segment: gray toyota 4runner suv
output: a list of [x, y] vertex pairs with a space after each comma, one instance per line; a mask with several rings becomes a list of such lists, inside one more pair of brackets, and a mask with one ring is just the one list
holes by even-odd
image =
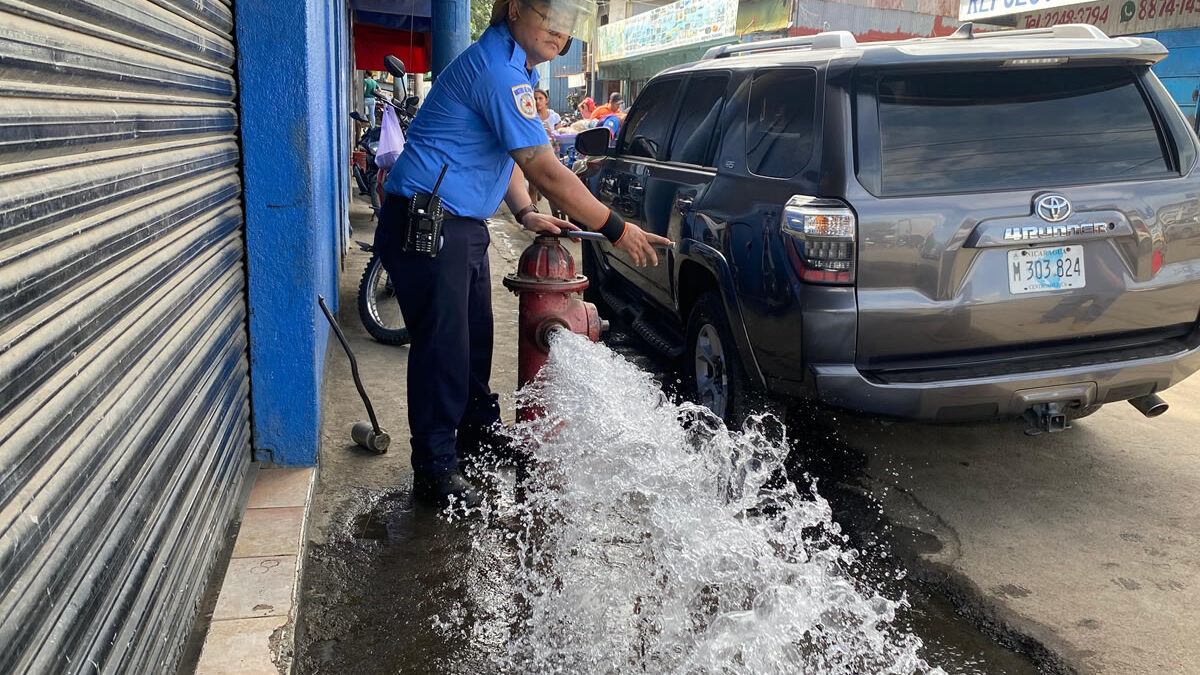
[[860, 44], [846, 31], [713, 48], [701, 60], [664, 71], [644, 86], [614, 142], [604, 128], [581, 133], [575, 146], [589, 156], [582, 177], [596, 196], [625, 218], [678, 243], [658, 267], [638, 268], [611, 246], [584, 243], [583, 268], [594, 284], [588, 296], [629, 317], [638, 334], [681, 361], [699, 401], [732, 422], [744, 417], [760, 393], [789, 395], [868, 413], [921, 420], [966, 421], [1025, 416], [1034, 430], [1059, 430], [1106, 403], [1128, 400], [1150, 417], [1166, 410], [1159, 393], [1200, 368], [1200, 195], [1196, 136], [1150, 67], [1168, 54], [1155, 39], [1109, 37], [1085, 24], [975, 35], [968, 24], [950, 37]]

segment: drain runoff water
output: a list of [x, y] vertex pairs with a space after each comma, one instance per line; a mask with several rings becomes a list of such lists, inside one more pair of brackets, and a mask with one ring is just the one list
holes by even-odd
[[[542, 378], [518, 393], [518, 402], [543, 409], [543, 417], [516, 430], [532, 443], [534, 460], [517, 488], [517, 499], [491, 499], [477, 528], [507, 522], [516, 560], [513, 619], [492, 658], [498, 672], [575, 673], [847, 673], [943, 673], [920, 657], [921, 639], [897, 625], [896, 614], [908, 604], [905, 596], [889, 597], [852, 572], [860, 554], [849, 546], [815, 485], [789, 482], [784, 467], [788, 444], [776, 438], [781, 427], [770, 419], [752, 421], [742, 433], [732, 433], [705, 408], [669, 401], [653, 378], [607, 348], [571, 334], [559, 334]], [[492, 624], [476, 626], [477, 631], [496, 630]]]

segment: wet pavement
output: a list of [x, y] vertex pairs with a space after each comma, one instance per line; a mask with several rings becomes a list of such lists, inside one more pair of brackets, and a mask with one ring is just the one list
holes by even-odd
[[[508, 505], [487, 519], [448, 522], [435, 512], [410, 505], [403, 397], [404, 348], [386, 347], [370, 341], [353, 313], [354, 272], [344, 273], [341, 321], [354, 347], [382, 422], [398, 441], [390, 454], [374, 457], [350, 444], [347, 429], [361, 414], [341, 354], [331, 351], [327, 367], [326, 423], [301, 604], [296, 665], [298, 673], [474, 673], [513, 672], [513, 642], [528, 619], [527, 568], [521, 561], [521, 525], [512, 506], [510, 475], [502, 473], [494, 497]], [[907, 567], [921, 552], [941, 545], [920, 531], [893, 527], [870, 492], [864, 473], [869, 458], [840, 440], [829, 420], [803, 419], [792, 420], [793, 453], [787, 473], [801, 486], [813, 478], [846, 539], [844, 546], [862, 551], [850, 568], [856, 584], [893, 600], [907, 599], [896, 607], [892, 628], [921, 638], [921, 658], [948, 673], [1037, 673], [1032, 660], [995, 644], [994, 637], [1033, 652], [1043, 669], [1065, 670], [1054, 658], [999, 626], [986, 635], [927, 584], [914, 581]], [[497, 352], [492, 384], [509, 408], [515, 376], [515, 300], [496, 281]], [[615, 350], [671, 387], [678, 379], [669, 366], [618, 326], [606, 340]], [[527, 238], [511, 226], [493, 229], [493, 277], [499, 277], [513, 264]], [[634, 662], [601, 672], [656, 672]], [[831, 668], [796, 662], [794, 672], [838, 672]], [[347, 259], [347, 271], [365, 265], [366, 257], [353, 252]], [[358, 238], [370, 238], [360, 209], [355, 220]]]
[[[484, 536], [468, 522], [447, 523], [435, 513], [410, 505], [406, 490], [378, 495], [362, 495], [362, 512], [354, 515], [328, 543], [313, 547], [309, 557], [304, 594], [305, 618], [296, 665], [297, 673], [503, 673], [496, 659], [504, 653], [507, 633], [518, 620], [514, 598], [516, 551], [504, 528], [489, 529]], [[874, 576], [886, 595], [894, 598], [905, 592], [912, 607], [900, 613], [895, 624], [924, 640], [923, 658], [948, 673], [1014, 675], [1039, 672], [1028, 659], [1002, 648], [953, 611], [949, 603], [919, 584], [896, 581], [886, 561], [869, 558], [860, 570], [864, 577]], [[798, 664], [796, 672], [820, 672]], [[477, 628], [480, 623], [493, 627], [490, 634]]]
[[[510, 673], [498, 663], [509, 632], [520, 621], [513, 590], [516, 583], [516, 550], [503, 525], [483, 531], [466, 521], [448, 523], [435, 513], [410, 504], [406, 489], [387, 493], [359, 495], [361, 511], [352, 511], [326, 544], [313, 546], [308, 557], [304, 595], [304, 627], [297, 644], [296, 673]], [[856, 572], [894, 599], [905, 593], [910, 606], [899, 613], [894, 625], [923, 639], [922, 658], [949, 673], [1015, 675], [1039, 672], [1028, 658], [1003, 648], [954, 611], [952, 605], [923, 585], [895, 579], [895, 561], [871, 555], [884, 545], [877, 534], [870, 534], [867, 555]], [[797, 663], [796, 672], [823, 672]], [[857, 541], [862, 533], [851, 531]]]

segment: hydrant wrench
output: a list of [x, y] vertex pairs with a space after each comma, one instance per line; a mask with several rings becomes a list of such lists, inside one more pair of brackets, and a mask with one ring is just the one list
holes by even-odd
[[323, 296], [318, 295], [318, 303], [329, 322], [337, 338], [349, 357], [353, 379], [356, 387], [365, 405], [369, 418], [369, 422], [361, 420], [354, 424], [351, 431], [351, 435], [355, 443], [367, 450], [379, 454], [385, 454], [390, 444], [390, 435], [379, 426], [373, 407], [363, 386], [358, 371], [356, 359], [337, 322], [326, 305]]

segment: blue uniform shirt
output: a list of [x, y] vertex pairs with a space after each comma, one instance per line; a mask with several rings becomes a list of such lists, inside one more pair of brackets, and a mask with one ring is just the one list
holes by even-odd
[[409, 198], [416, 192], [431, 192], [444, 164], [449, 166], [438, 193], [446, 209], [456, 216], [482, 219], [492, 216], [504, 197], [514, 163], [509, 151], [548, 143], [546, 132], [536, 110], [533, 92], [539, 75], [526, 69], [526, 52], [514, 41], [506, 24], [489, 27], [479, 39], [453, 61], [437, 79], [409, 129], [404, 148], [387, 177], [385, 190]]

